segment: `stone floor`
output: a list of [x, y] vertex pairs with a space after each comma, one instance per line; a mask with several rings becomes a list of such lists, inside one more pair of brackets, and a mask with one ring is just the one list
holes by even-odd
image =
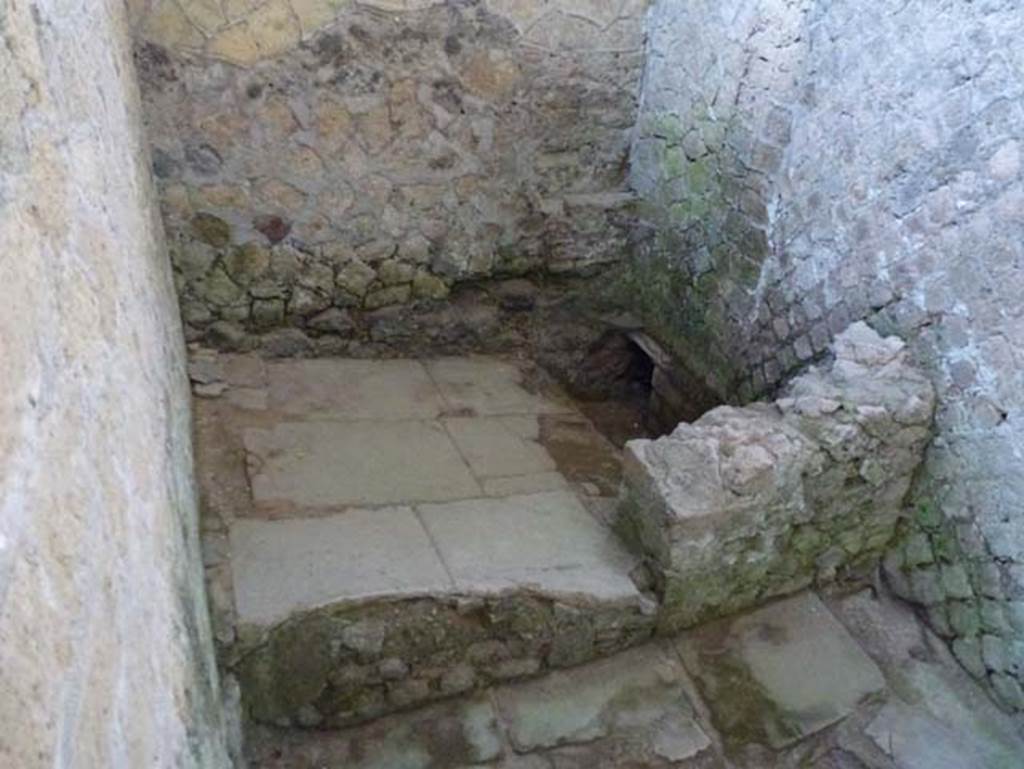
[[193, 357], [191, 374], [196, 385], [199, 467], [207, 529], [208, 565], [228, 567], [235, 601], [217, 630], [230, 636], [231, 626], [272, 625], [298, 612], [332, 602], [443, 593], [486, 594], [518, 587], [611, 600], [640, 599], [629, 573], [635, 564], [601, 520], [617, 490], [619, 469], [616, 451], [554, 386], [530, 381], [530, 367], [493, 357], [427, 360], [298, 360], [265, 362], [252, 356], [208, 356]]
[[745, 615], [579, 667], [336, 732], [254, 728], [249, 735], [248, 750], [252, 769], [451, 769], [474, 766], [507, 769], [613, 769], [812, 767], [818, 769], [1014, 769], [1024, 766], [1024, 743], [1020, 725], [998, 710], [954, 662], [942, 641], [926, 630], [906, 607], [868, 591], [826, 601], [808, 592]]
[[[642, 604], [649, 600], [635, 582], [635, 562], [606, 526], [619, 485], [619, 454], [573, 403], [524, 362], [480, 357], [421, 361], [300, 360], [265, 362], [253, 357], [198, 354], [190, 364], [196, 399], [198, 470], [203, 499], [203, 544], [218, 644], [222, 651], [320, 606], [422, 596], [500, 595], [519, 590], [585, 598], [595, 604]], [[909, 610], [883, 596], [866, 593], [824, 599], [809, 592], [692, 632], [533, 679], [469, 689], [465, 695], [340, 730], [249, 727], [247, 746], [252, 769], [455, 769], [472, 766], [511, 769], [714, 767], [791, 767], [919, 769], [1024, 768], [1021, 726], [999, 712]]]

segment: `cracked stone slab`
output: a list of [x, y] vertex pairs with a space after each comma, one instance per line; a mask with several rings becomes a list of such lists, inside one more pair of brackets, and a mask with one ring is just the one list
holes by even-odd
[[369, 510], [354, 510], [324, 518], [270, 521], [239, 519], [232, 524], [230, 536], [236, 606], [240, 624], [271, 625], [297, 612], [344, 600], [355, 601], [380, 596], [413, 595], [451, 590], [451, 579], [414, 512], [406, 506]]
[[292, 416], [341, 420], [360, 419], [394, 420], [435, 418], [445, 409], [440, 394], [422, 364], [413, 360], [382, 360], [322, 359], [274, 362], [267, 365], [270, 408]]
[[676, 643], [688, 670], [695, 676], [719, 731], [732, 743], [764, 742], [778, 750], [838, 722], [885, 689], [885, 681], [880, 670], [815, 594], [804, 593], [730, 620], [720, 621], [685, 635]]
[[281, 423], [268, 428], [250, 428], [243, 435], [254, 502], [267, 506], [277, 505], [316, 508], [460, 499], [479, 495], [481, 490], [442, 425], [434, 421], [370, 422], [363, 421], [343, 423], [317, 421]]
[[632, 600], [640, 596], [628, 574], [636, 561], [620, 545], [613, 534], [588, 513], [576, 496], [569, 490], [498, 498], [474, 499], [442, 504], [426, 504], [418, 506], [421, 517], [460, 591], [475, 593], [490, 593], [516, 588], [529, 588], [553, 594], [578, 594], [605, 600]]
[[442, 394], [449, 411], [461, 414], [481, 416], [499, 415], [573, 413], [572, 407], [539, 393], [532, 392], [525, 387], [521, 370], [512, 363], [490, 358], [446, 358], [426, 362], [426, 367]]
[[516, 423], [506, 425], [506, 418], [451, 418], [443, 421], [455, 443], [477, 477], [485, 478], [529, 475], [555, 471], [556, 463], [541, 444], [522, 436], [520, 422], [522, 418], [508, 418]]
[[675, 762], [693, 758], [711, 746], [710, 740], [698, 724], [685, 690], [685, 673], [678, 659], [667, 646], [653, 644], [626, 652], [614, 657], [569, 670], [557, 672], [537, 681], [502, 687], [496, 691], [496, 700], [507, 724], [509, 736], [516, 751], [527, 752], [629, 735], [644, 743], [648, 751], [663, 759]]

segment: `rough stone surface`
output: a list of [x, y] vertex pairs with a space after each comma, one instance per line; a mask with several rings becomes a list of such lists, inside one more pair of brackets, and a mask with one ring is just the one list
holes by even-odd
[[[998, 601], [1004, 609], [1024, 595], [1021, 525], [1021, 351], [1024, 347], [1020, 308], [1024, 222], [1021, 132], [1024, 53], [1014, 42], [1024, 33], [1024, 21], [1016, 1], [930, 4], [889, 0], [874, 5], [870, 24], [857, 3], [846, 0], [774, 0], [674, 3], [656, 2], [648, 29], [648, 64], [630, 172], [648, 224], [625, 288], [639, 300], [638, 313], [725, 397], [750, 398], [770, 391], [824, 351], [830, 337], [858, 318], [904, 338], [936, 387], [938, 439], [932, 444], [914, 499], [920, 515], [904, 529], [908, 538], [924, 535], [936, 559], [965, 567], [973, 598]], [[927, 606], [936, 630], [949, 638], [978, 639], [973, 623], [950, 629], [947, 614], [965, 609], [955, 603], [938, 610], [935, 580], [920, 574], [903, 594]], [[1020, 649], [1021, 630], [1010, 625], [996, 632], [1009, 646]], [[1005, 675], [992, 670], [991, 684], [1009, 694]]]
[[0, 13], [0, 277], [4, 293], [0, 321], [4, 384], [0, 398], [0, 716], [0, 766], [22, 769], [61, 767], [227, 767], [229, 763], [201, 573], [183, 340], [145, 152], [123, 2], [5, 2]]
[[627, 443], [619, 529], [648, 557], [657, 576], [662, 600], [660, 626], [674, 630], [816, 584], [869, 577], [896, 530], [906, 496], [930, 433], [935, 394], [926, 378], [909, 365], [903, 343], [894, 338], [883, 339], [860, 322], [835, 339], [835, 360], [826, 367], [814, 368], [792, 382], [779, 401], [742, 408], [721, 407], [659, 439]]
[[[398, 3], [387, 0], [278, 0], [220, 5], [206, 0], [157, 0], [136, 5], [136, 53], [154, 161], [181, 296], [195, 333], [213, 341], [217, 319], [257, 329], [284, 323], [330, 334], [312, 320], [330, 306], [376, 310], [420, 299], [443, 303], [453, 283], [494, 275], [581, 272], [624, 256], [630, 203], [625, 171], [642, 70], [643, 14], [648, 0], [580, 4], [569, 0]], [[260, 304], [270, 290], [285, 303], [283, 317]], [[240, 253], [262, 253], [262, 259], [239, 258]]]

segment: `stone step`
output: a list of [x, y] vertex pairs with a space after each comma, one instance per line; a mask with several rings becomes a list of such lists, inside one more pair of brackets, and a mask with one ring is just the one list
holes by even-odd
[[1019, 767], [1024, 744], [1014, 719], [1000, 712], [907, 607], [866, 591], [825, 601], [807, 592], [582, 666], [491, 689], [342, 730], [326, 731], [252, 727], [247, 746], [252, 769], [317, 769], [333, 765], [361, 769], [457, 769], [476, 765], [499, 769], [708, 769], [728, 766], [743, 769], [815, 767], [819, 769], [1009, 769]]
[[629, 579], [635, 562], [569, 490], [526, 495], [347, 511], [318, 519], [236, 520], [230, 533], [238, 632], [232, 660], [251, 716], [265, 722], [339, 726], [484, 685], [581, 662], [618, 651], [649, 636], [653, 626], [653, 606]]
[[612, 654], [651, 636], [655, 606], [631, 579], [639, 559], [625, 550], [600, 514], [615, 502], [620, 457], [568, 400], [513, 362], [489, 358], [378, 361], [334, 360], [265, 362], [246, 356], [211, 356], [193, 361], [193, 377], [200, 380], [197, 432], [210, 582], [223, 663], [239, 680], [247, 716], [266, 723], [339, 727], [455, 694]]

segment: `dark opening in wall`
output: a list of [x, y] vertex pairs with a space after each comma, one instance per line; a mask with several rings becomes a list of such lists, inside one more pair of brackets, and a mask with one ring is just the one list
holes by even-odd
[[688, 371], [656, 342], [641, 331], [610, 330], [590, 347], [573, 379], [574, 395], [582, 401], [582, 407], [597, 428], [619, 447], [633, 438], [655, 437], [669, 433], [682, 421], [693, 421], [722, 402], [699, 379]]

